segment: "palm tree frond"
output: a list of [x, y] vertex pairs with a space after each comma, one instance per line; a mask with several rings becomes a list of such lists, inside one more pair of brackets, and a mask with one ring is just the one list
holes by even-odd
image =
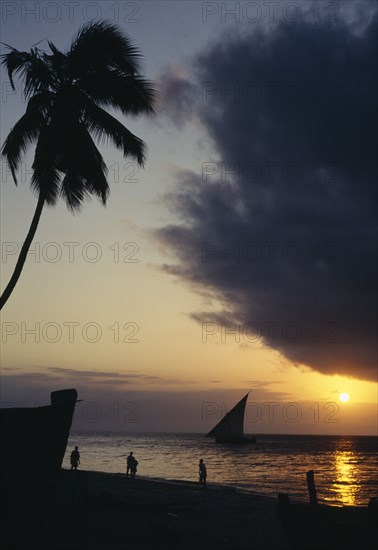
[[61, 172], [57, 166], [58, 152], [58, 145], [53, 134], [53, 128], [49, 126], [41, 130], [37, 143], [34, 160], [32, 167], [33, 171], [31, 186], [34, 191], [43, 196], [48, 205], [55, 205], [59, 193], [61, 178]]
[[97, 140], [110, 139], [118, 149], [122, 150], [124, 157], [130, 156], [136, 159], [138, 163], [142, 166], [144, 165], [146, 148], [145, 143], [139, 138], [133, 134], [122, 124], [118, 120], [101, 108], [88, 100], [83, 113], [83, 119], [85, 124], [89, 131], [94, 135]]
[[137, 47], [126, 37], [122, 33], [117, 26], [105, 21], [89, 23], [81, 27], [68, 53], [71, 75], [76, 78], [80, 77], [87, 72], [93, 71], [105, 66], [117, 68], [129, 74], [133, 75], [139, 71], [141, 55]]
[[[67, 207], [73, 210], [78, 210], [80, 205], [76, 202], [82, 195], [82, 198], [91, 194], [97, 195], [105, 205], [109, 191], [109, 186], [106, 178], [107, 172], [107, 167], [101, 155], [84, 125], [76, 124], [74, 131], [66, 132], [62, 132], [62, 139], [59, 145], [59, 154], [56, 161], [57, 166], [61, 172], [65, 174], [60, 193], [66, 200]], [[83, 184], [85, 187], [85, 192], [82, 188]], [[72, 189], [68, 186], [73, 185]], [[69, 202], [72, 198], [73, 203]]]
[[4, 142], [1, 152], [6, 158], [11, 170], [15, 184], [17, 185], [16, 173], [22, 158], [30, 144], [37, 140], [41, 129], [45, 121], [49, 100], [49, 94], [44, 92], [34, 96], [30, 99], [25, 113], [14, 126]]
[[47, 40], [49, 47], [53, 54], [58, 55], [65, 55], [49, 40]]
[[82, 204], [85, 198], [89, 198], [90, 195], [85, 185], [85, 180], [74, 171], [70, 169], [66, 174], [62, 182], [61, 187], [60, 194], [65, 200], [67, 207], [73, 212], [77, 212], [81, 210]]
[[47, 204], [51, 206], [55, 205], [59, 193], [62, 175], [53, 163], [45, 164], [47, 163], [41, 164], [39, 162], [33, 164], [33, 175], [31, 181], [31, 188], [39, 195], [43, 196]]
[[43, 58], [45, 55], [35, 48], [28, 52], [21, 52], [13, 48], [10, 52], [2, 55], [2, 64], [6, 67], [10, 81], [13, 90], [15, 90], [13, 75], [19, 73], [24, 81], [24, 91], [25, 97], [29, 97], [30, 95], [43, 90], [47, 90], [51, 87], [52, 81], [51, 76], [52, 76], [50, 67]]
[[141, 77], [126, 75], [120, 71], [114, 70], [103, 69], [95, 73], [89, 73], [80, 81], [81, 89], [91, 97], [97, 104], [107, 107], [118, 108], [124, 115], [154, 114], [154, 106], [156, 95], [156, 91], [151, 82]]
[[29, 61], [29, 54], [26, 52], [21, 52], [10, 46], [6, 45], [11, 51], [9, 53], [1, 55], [2, 59], [2, 65], [4, 65], [7, 70], [12, 89], [15, 90], [15, 87], [13, 79], [13, 73], [19, 72], [24, 65]]

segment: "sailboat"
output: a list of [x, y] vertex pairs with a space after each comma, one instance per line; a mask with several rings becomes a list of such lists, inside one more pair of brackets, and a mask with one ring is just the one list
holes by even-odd
[[247, 393], [222, 419], [205, 437], [215, 437], [215, 443], [232, 444], [256, 444], [256, 437], [248, 438], [244, 436], [244, 422], [245, 408], [249, 393]]

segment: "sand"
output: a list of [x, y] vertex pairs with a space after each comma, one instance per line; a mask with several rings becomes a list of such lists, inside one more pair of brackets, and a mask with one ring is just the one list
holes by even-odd
[[57, 506], [36, 518], [18, 517], [10, 529], [7, 525], [5, 536], [2, 540], [2, 548], [8, 550], [90, 550], [153, 549], [260, 550], [288, 550], [277, 515], [277, 501], [267, 497], [244, 493], [230, 488], [209, 484], [205, 491], [197, 483], [158, 481], [138, 477], [132, 480], [121, 474], [62, 470], [59, 484]]

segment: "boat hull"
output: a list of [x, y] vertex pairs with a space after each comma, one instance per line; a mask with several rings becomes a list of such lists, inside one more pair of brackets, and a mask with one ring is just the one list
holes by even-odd
[[303, 504], [293, 504], [286, 498], [286, 502], [280, 501], [278, 507], [278, 513], [285, 536], [291, 550], [317, 550], [321, 549], [328, 550], [353, 550], [360, 548], [371, 550], [375, 549], [378, 535], [377, 526], [377, 499], [371, 499], [369, 506], [363, 507], [344, 506], [340, 507], [321, 505], [314, 506]]
[[77, 395], [76, 389], [69, 389], [51, 393], [51, 405], [47, 406], [30, 408], [8, 408], [0, 409], [0, 422], [2, 438], [5, 446], [0, 454], [0, 485], [3, 502], [6, 502], [9, 511], [23, 507], [37, 509], [50, 507], [54, 501], [56, 487], [69, 436]]

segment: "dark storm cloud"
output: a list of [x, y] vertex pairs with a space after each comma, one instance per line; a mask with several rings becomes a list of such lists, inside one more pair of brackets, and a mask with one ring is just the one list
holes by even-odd
[[[194, 312], [191, 317], [204, 324], [207, 341], [229, 337], [251, 345], [263, 344], [278, 350], [294, 363], [303, 363], [323, 373], [348, 375], [373, 381], [376, 377], [376, 149], [376, 43], [377, 19], [376, 14], [362, 34], [353, 34], [352, 26], [315, 23], [280, 24], [268, 31], [232, 36], [227, 35], [194, 59], [191, 80], [186, 83], [172, 71], [164, 76], [166, 90], [181, 90], [184, 104], [182, 114], [201, 123], [211, 138], [217, 159], [202, 158], [204, 163], [191, 171], [178, 171], [176, 190], [166, 199], [181, 221], [160, 229], [155, 234], [180, 262], [163, 268], [188, 282], [201, 292], [210, 292], [224, 304], [221, 312]], [[162, 97], [165, 112], [175, 117], [180, 110], [178, 94], [169, 93]], [[232, 336], [226, 334], [226, 328], [237, 330]]]

